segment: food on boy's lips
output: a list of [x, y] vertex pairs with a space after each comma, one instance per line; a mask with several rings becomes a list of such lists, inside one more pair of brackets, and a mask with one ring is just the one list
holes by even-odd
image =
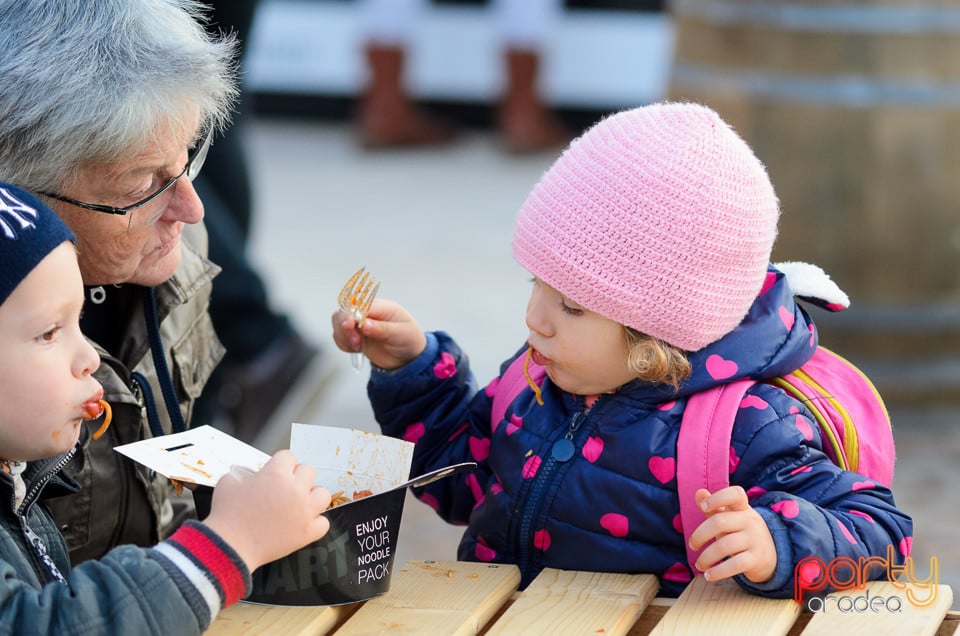
[[331, 502], [328, 509], [370, 496], [373, 494], [371, 490], [365, 489], [364, 490], [354, 491], [352, 499], [346, 496], [342, 490], [336, 492], [331, 495]]
[[91, 435], [94, 440], [99, 439], [106, 431], [109, 427], [112, 417], [112, 410], [108, 402], [102, 399], [96, 400], [92, 400], [83, 404], [84, 413], [88, 416], [87, 419], [93, 420], [98, 418], [104, 414], [104, 419], [99, 428]]

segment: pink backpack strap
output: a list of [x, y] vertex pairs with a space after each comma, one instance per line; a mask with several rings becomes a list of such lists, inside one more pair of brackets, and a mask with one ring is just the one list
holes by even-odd
[[[495, 428], [503, 418], [508, 407], [517, 396], [529, 385], [524, 374], [524, 365], [527, 353], [525, 352], [519, 355], [508, 367], [501, 377], [494, 394], [491, 409], [491, 427]], [[530, 376], [537, 385], [541, 385], [546, 373], [545, 369], [531, 360], [528, 369]]]
[[734, 421], [745, 393], [755, 383], [750, 380], [740, 380], [694, 394], [689, 398], [683, 414], [677, 445], [677, 483], [681, 520], [689, 565], [695, 574], [699, 572], [694, 565], [700, 553], [689, 548], [689, 536], [707, 518], [697, 506], [694, 495], [701, 487], [713, 492], [729, 486], [729, 451]]

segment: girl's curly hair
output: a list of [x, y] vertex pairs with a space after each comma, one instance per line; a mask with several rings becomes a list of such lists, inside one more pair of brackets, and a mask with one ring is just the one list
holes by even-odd
[[635, 372], [640, 380], [672, 386], [675, 390], [679, 388], [680, 383], [690, 375], [692, 368], [685, 352], [661, 340], [649, 336], [629, 327], [624, 327], [626, 340], [628, 348], [628, 367]]

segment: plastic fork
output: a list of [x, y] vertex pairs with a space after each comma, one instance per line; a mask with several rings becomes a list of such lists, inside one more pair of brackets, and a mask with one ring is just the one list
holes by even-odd
[[[379, 290], [380, 284], [363, 266], [359, 269], [349, 278], [340, 291], [337, 298], [338, 307], [352, 316], [356, 324], [356, 328], [359, 332], [362, 325]], [[351, 362], [355, 371], [362, 369], [364, 357], [363, 352], [363, 337], [361, 331], [361, 342], [360, 351], [351, 353]]]

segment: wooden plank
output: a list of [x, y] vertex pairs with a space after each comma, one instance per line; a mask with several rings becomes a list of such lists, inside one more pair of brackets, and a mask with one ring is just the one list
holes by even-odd
[[937, 636], [952, 636], [956, 634], [960, 634], [960, 612], [954, 611], [949, 611], [943, 621], [938, 631], [936, 632]]
[[659, 622], [669, 609], [677, 600], [673, 598], [665, 598], [657, 597], [646, 607], [643, 613], [637, 622], [628, 633], [628, 636], [647, 636]]
[[520, 634], [549, 634], [553, 636], [568, 634], [604, 634], [608, 636], [622, 636], [627, 634], [654, 597], [659, 587], [658, 578], [649, 574], [638, 575], [557, 570], [548, 568], [543, 570], [487, 632], [488, 636]]
[[517, 566], [464, 562], [432, 561], [411, 561], [394, 573], [389, 593], [366, 602], [357, 612], [336, 631], [336, 635], [391, 634], [430, 634], [434, 636], [476, 635], [518, 588], [521, 579]]
[[701, 575], [692, 581], [655, 627], [651, 635], [693, 636], [707, 634], [714, 636], [773, 635], [782, 636], [788, 633], [800, 612], [800, 606], [791, 599], [770, 599], [749, 594], [738, 587], [733, 581], [725, 580], [710, 584]]
[[[953, 601], [952, 589], [946, 585], [938, 585], [935, 597], [931, 599], [931, 592], [900, 582], [874, 581], [867, 584], [866, 590], [852, 590], [828, 595], [824, 602], [823, 611], [816, 611], [802, 634], [808, 636], [865, 633], [876, 636], [911, 634], [917, 636], [938, 634]], [[919, 602], [925, 603], [930, 600], [930, 605], [919, 607], [911, 602], [909, 592]]]
[[359, 604], [330, 607], [285, 607], [245, 603], [241, 602], [222, 611], [204, 635], [209, 636], [322, 636], [328, 633], [356, 610]]

